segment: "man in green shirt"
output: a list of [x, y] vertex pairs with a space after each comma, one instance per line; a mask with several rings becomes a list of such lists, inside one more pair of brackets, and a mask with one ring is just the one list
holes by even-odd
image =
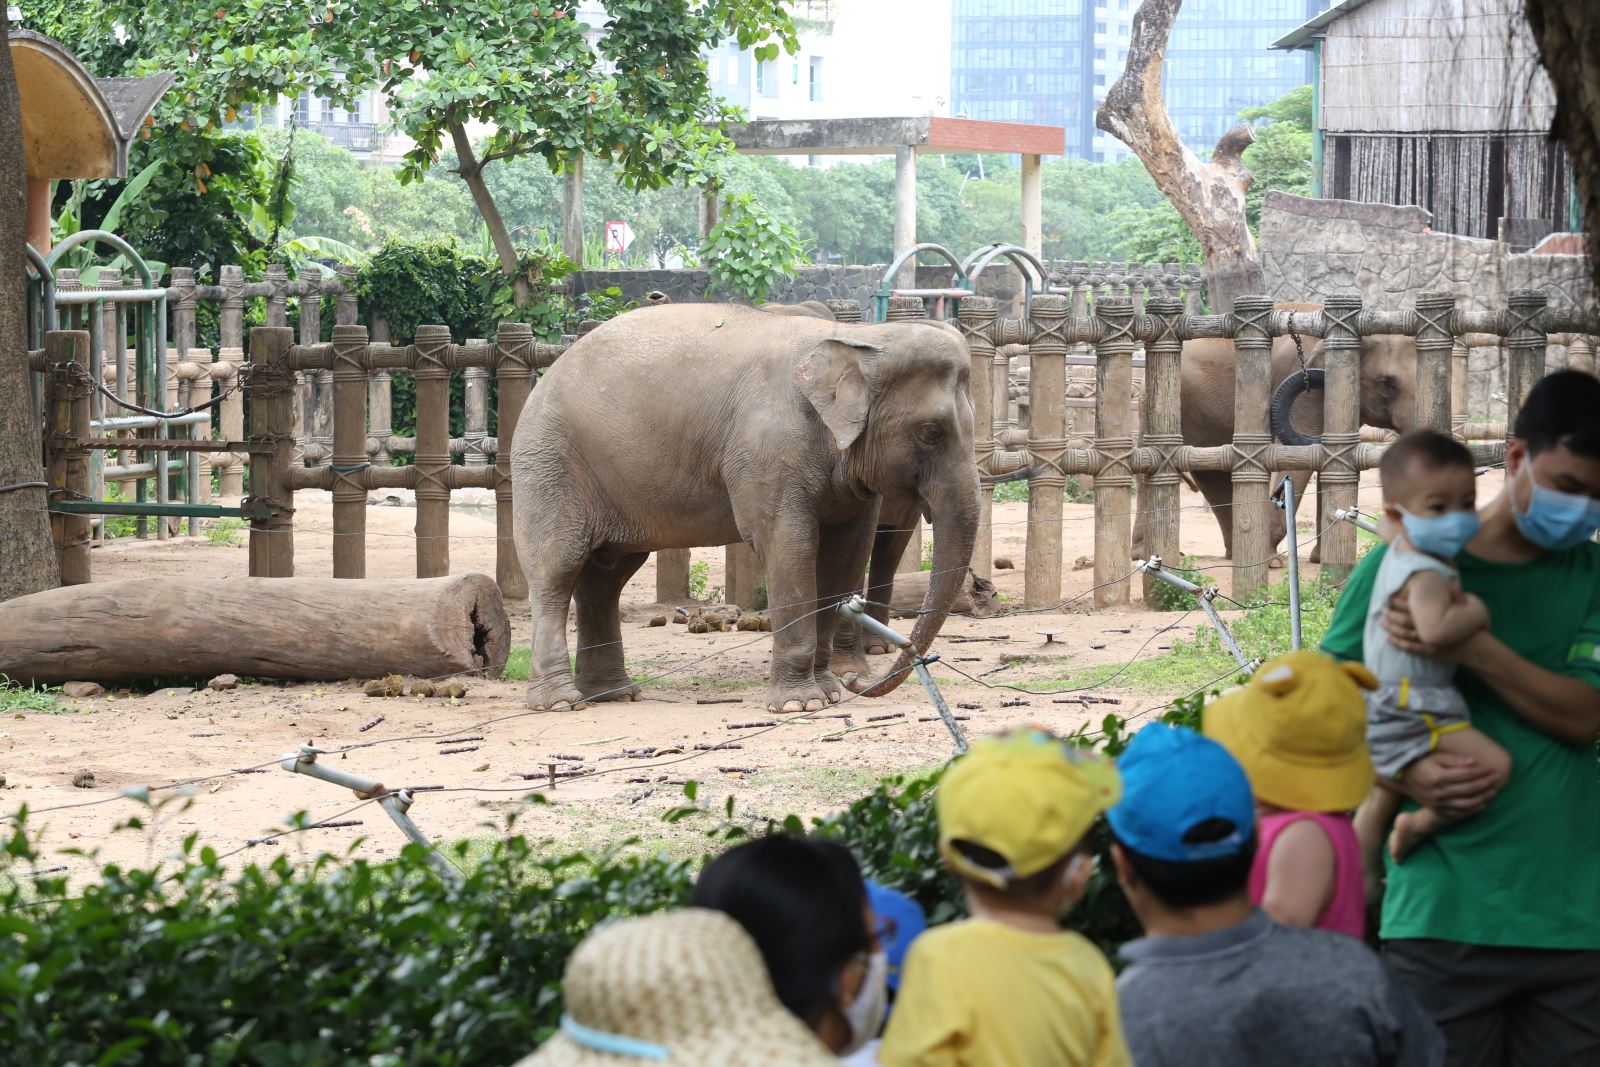
[[[1600, 380], [1578, 372], [1559, 372], [1531, 389], [1508, 442], [1505, 487], [1480, 513], [1480, 529], [1457, 559], [1463, 590], [1483, 598], [1491, 627], [1451, 647], [1421, 644], [1403, 606], [1391, 606], [1383, 620], [1392, 642], [1404, 650], [1461, 664], [1456, 680], [1477, 727], [1508, 750], [1514, 765], [1508, 785], [1489, 803], [1486, 769], [1436, 751], [1411, 766], [1396, 786], [1417, 802], [1471, 818], [1436, 835], [1388, 872], [1381, 927], [1386, 961], [1447, 1036], [1450, 1067], [1593, 1067], [1600, 1064], [1600, 772], [1595, 745], [1600, 735], [1600, 545], [1591, 540], [1600, 524]], [[1382, 547], [1369, 552], [1351, 574], [1321, 648], [1340, 659], [1363, 660], [1363, 628]]]

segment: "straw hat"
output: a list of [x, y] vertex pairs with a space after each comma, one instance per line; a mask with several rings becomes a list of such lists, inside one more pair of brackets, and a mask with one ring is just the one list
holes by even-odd
[[1360, 663], [1339, 663], [1320, 653], [1305, 650], [1287, 653], [1263, 665], [1247, 683], [1222, 695], [1203, 709], [1204, 734], [1222, 744], [1246, 770], [1255, 797], [1288, 810], [1339, 812], [1356, 809], [1372, 787], [1375, 774], [1365, 740], [1366, 717], [1363, 691], [1376, 688], [1376, 678]]
[[690, 908], [621, 920], [594, 933], [579, 946], [567, 964], [564, 977], [566, 1014], [561, 1031], [515, 1067], [621, 1067], [628, 1064], [658, 1063], [681, 1067], [838, 1067], [838, 1060], [778, 999], [756, 944], [738, 923], [720, 912]]

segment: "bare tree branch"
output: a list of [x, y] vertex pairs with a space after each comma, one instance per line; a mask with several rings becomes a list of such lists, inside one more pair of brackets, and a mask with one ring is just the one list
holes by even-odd
[[1156, 184], [1181, 215], [1203, 247], [1209, 279], [1210, 300], [1214, 310], [1229, 311], [1237, 294], [1262, 292], [1265, 287], [1254, 236], [1250, 232], [1245, 213], [1245, 193], [1254, 179], [1241, 160], [1242, 153], [1255, 139], [1251, 126], [1235, 126], [1219, 140], [1210, 162], [1203, 161], [1180, 140], [1168, 116], [1161, 84], [1165, 49], [1183, 0], [1145, 0], [1134, 15], [1126, 67], [1097, 111], [1096, 125], [1125, 143], [1145, 165]]

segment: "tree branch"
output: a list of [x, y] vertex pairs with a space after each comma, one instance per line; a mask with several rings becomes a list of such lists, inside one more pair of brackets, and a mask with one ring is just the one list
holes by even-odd
[[453, 109], [448, 116], [448, 124], [459, 161], [458, 172], [468, 186], [480, 215], [488, 231], [503, 273], [512, 279], [518, 307], [526, 304], [529, 292], [526, 280], [518, 276], [518, 256], [503, 218], [482, 176], [484, 162], [477, 159], [463, 121]]

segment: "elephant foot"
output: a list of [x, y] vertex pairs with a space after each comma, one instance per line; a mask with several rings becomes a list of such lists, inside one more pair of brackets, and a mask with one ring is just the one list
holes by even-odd
[[530, 709], [538, 711], [577, 711], [587, 706], [587, 701], [580, 691], [571, 683], [570, 679], [563, 679], [557, 682], [530, 683], [526, 692], [526, 704]]
[[632, 702], [642, 700], [642, 688], [630, 679], [625, 682], [584, 684], [580, 687], [586, 694], [584, 699], [589, 702]]
[[1285, 565], [1284, 556], [1274, 556], [1269, 562], [1268, 560], [1268, 570], [1281, 570]]
[[830, 704], [838, 703], [843, 699], [845, 690], [843, 685], [838, 676], [829, 670], [817, 671], [816, 680], [817, 684]]
[[828, 672], [840, 679], [861, 676], [868, 673], [868, 666], [863, 655], [853, 649], [848, 651], [835, 648], [831, 654]]
[[1309, 562], [1319, 565], [1322, 561], [1321, 545], [1320, 541], [1314, 546], [1309, 558]]
[[877, 656], [886, 655], [895, 650], [893, 646], [881, 640], [867, 642], [865, 649], [866, 654], [870, 656]]
[[827, 696], [819, 686], [814, 683], [808, 687], [783, 688], [775, 685], [769, 688], [767, 704], [767, 710], [771, 712], [796, 713], [821, 711], [829, 701]]

